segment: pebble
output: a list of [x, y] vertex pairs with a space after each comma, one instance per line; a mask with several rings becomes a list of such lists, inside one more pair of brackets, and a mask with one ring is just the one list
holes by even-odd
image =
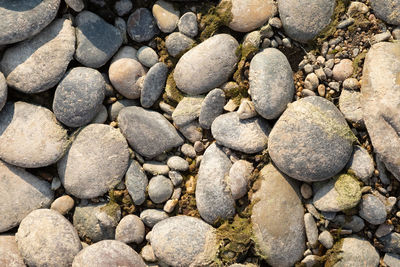
[[333, 247], [334, 241], [332, 236], [330, 232], [326, 230], [322, 232], [321, 232], [318, 238], [318, 241], [327, 249], [329, 249]]
[[339, 23], [336, 27], [338, 29], [342, 29], [346, 28], [351, 25], [354, 24], [355, 20], [355, 19], [352, 18], [348, 18], [344, 20]]
[[147, 266], [139, 254], [129, 246], [122, 242], [115, 240], [103, 240], [87, 247], [82, 250], [75, 258], [72, 264], [72, 267], [97, 266], [126, 266], [145, 267]]
[[64, 155], [68, 142], [67, 131], [57, 122], [56, 118], [52, 112], [46, 108], [40, 106], [18, 101], [20, 102], [8, 102], [3, 108], [0, 113], [0, 158], [5, 161], [13, 165], [25, 168], [35, 168], [47, 166], [55, 163]]
[[138, 216], [130, 214], [122, 218], [118, 225], [117, 224], [115, 235], [115, 240], [120, 241], [126, 243], [132, 243], [139, 244], [143, 242], [145, 234], [145, 227], [143, 223]]
[[118, 16], [122, 16], [126, 15], [130, 12], [133, 7], [132, 1], [130, 0], [120, 0], [115, 2], [114, 8], [116, 11]]
[[58, 212], [62, 215], [66, 215], [74, 206], [75, 203], [74, 202], [73, 198], [67, 195], [65, 195], [60, 197], [59, 197], [56, 199], [54, 201], [51, 205], [50, 209], [54, 210]]
[[6, 80], [2, 72], [0, 72], [0, 112], [6, 103], [8, 94], [8, 90]]
[[[121, 131], [127, 139], [132, 148], [141, 155], [148, 158], [152, 158], [166, 151], [183, 144], [183, 139], [178, 134], [176, 130], [170, 122], [157, 112], [153, 111], [149, 111], [139, 107], [126, 107], [119, 112], [118, 119], [119, 126]], [[146, 130], [146, 134], [142, 133]]]
[[400, 266], [400, 255], [391, 253], [386, 253], [384, 257], [383, 256], [383, 261], [387, 266], [392, 267]]
[[384, 246], [383, 249], [384, 252], [400, 254], [400, 234], [395, 232], [393, 232], [389, 234], [380, 238], [379, 240], [383, 245]]
[[144, 80], [140, 98], [141, 105], [145, 108], [150, 108], [157, 100], [163, 92], [164, 90], [168, 72], [168, 68], [165, 63], [159, 62], [152, 66], [145, 77]]
[[157, 175], [150, 180], [148, 187], [148, 193], [151, 200], [155, 203], [163, 203], [167, 201], [171, 196], [173, 191], [173, 185], [170, 179], [169, 179], [162, 175]]
[[390, 224], [380, 224], [378, 228], [375, 233], [375, 236], [378, 238], [380, 238], [391, 233], [394, 229], [394, 226]]
[[202, 96], [186, 96], [179, 102], [174, 111], [172, 114], [172, 118], [174, 122], [178, 127], [186, 125], [191, 122], [192, 122], [199, 117], [204, 99], [204, 97]]
[[373, 175], [375, 169], [374, 166], [374, 162], [372, 158], [369, 154], [367, 150], [362, 147], [358, 146], [355, 146], [353, 152], [353, 153], [346, 167], [347, 168], [353, 172], [360, 179], [365, 183], [367, 182], [369, 178]]
[[147, 172], [153, 175], [166, 175], [170, 171], [169, 167], [165, 164], [161, 162], [155, 161], [149, 161], [143, 164], [143, 169]]
[[250, 47], [259, 48], [259, 47], [261, 43], [261, 36], [260, 31], [253, 31], [245, 35], [242, 45], [242, 47]]
[[120, 17], [116, 17], [114, 21], [114, 26], [120, 31], [122, 38], [123, 41], [122, 42], [123, 44], [127, 44], [128, 42], [127, 30], [127, 26], [125, 21], [124, 19]]
[[323, 69], [321, 68], [319, 68], [314, 71], [316, 72], [314, 72], [318, 79], [315, 79], [315, 77], [313, 77], [313, 80], [307, 80], [310, 81], [314, 86], [315, 84], [318, 85], [314, 88], [317, 88], [319, 85], [319, 80], [325, 81], [326, 79], [327, 78], [325, 73]]
[[100, 105], [100, 109], [97, 114], [91, 122], [91, 124], [104, 124], [106, 121], [108, 116], [107, 109], [104, 105]]
[[[267, 147], [268, 137], [270, 131], [270, 127], [266, 121], [258, 117], [256, 117], [244, 120], [240, 120], [236, 112], [230, 112], [217, 117], [212, 124], [211, 129], [212, 134], [218, 144], [241, 152], [250, 154], [259, 152]], [[248, 141], [252, 139], [252, 143]]]
[[42, 31], [56, 16], [60, 4], [60, 0], [51, 0], [45, 1], [31, 0], [27, 0], [17, 4], [15, 2], [3, 1], [1, 10], [0, 11], [0, 16], [2, 19], [0, 23], [0, 27], [2, 30], [0, 34], [0, 45], [10, 44], [22, 41], [35, 35]]
[[128, 167], [129, 159], [129, 154], [128, 145], [125, 139], [119, 130], [107, 125], [99, 124], [91, 124], [80, 131], [66, 155], [58, 162], [57, 166], [61, 181], [66, 191], [79, 198], [89, 199], [103, 195], [119, 183], [123, 177]]
[[[355, 123], [359, 125], [364, 125], [363, 114], [361, 103], [361, 93], [356, 91], [352, 91], [344, 89], [343, 91], [342, 89], [339, 99], [339, 108], [347, 120], [353, 123]], [[348, 79], [344, 80], [347, 81]]]
[[156, 256], [154, 254], [153, 247], [152, 249], [151, 245], [145, 245], [142, 249], [140, 253], [140, 254], [145, 261], [148, 262], [156, 262], [157, 260]]
[[312, 197], [313, 193], [312, 188], [311, 186], [305, 183], [303, 183], [300, 188], [301, 195], [302, 195], [304, 199], [308, 199]]
[[300, 262], [306, 267], [310, 267], [317, 266], [319, 264], [321, 264], [321, 258], [315, 255], [308, 255]]
[[138, 8], [129, 16], [127, 24], [127, 30], [129, 35], [133, 41], [138, 42], [145, 42], [151, 40], [159, 31], [157, 24], [152, 14], [148, 9], [144, 8]]
[[333, 78], [338, 81], [343, 81], [350, 77], [353, 73], [353, 62], [349, 59], [342, 59], [339, 64], [336, 64], [333, 68]]
[[347, 15], [350, 16], [356, 15], [358, 13], [364, 14], [368, 12], [369, 10], [368, 6], [365, 4], [361, 2], [351, 2], [348, 8]]
[[390, 31], [388, 31], [378, 34], [375, 35], [371, 38], [370, 43], [373, 44], [389, 40], [390, 39], [392, 35], [391, 35]]
[[156, 52], [150, 47], [146, 46], [142, 46], [137, 52], [137, 57], [140, 62], [140, 63], [149, 68], [150, 68], [158, 62], [158, 56]]
[[147, 226], [151, 228], [159, 222], [168, 218], [169, 218], [168, 214], [162, 210], [152, 209], [145, 209], [147, 210], [143, 210], [140, 214], [140, 217], [144, 224]]
[[178, 22], [180, 14], [179, 9], [176, 9], [172, 3], [164, 1], [165, 0], [159, 0], [154, 3], [154, 4], [152, 8], [152, 12], [155, 19], [157, 23], [158, 27], [162, 32], [167, 33], [173, 32], [176, 29]]
[[241, 103], [237, 111], [238, 116], [240, 120], [244, 120], [247, 119], [252, 118], [258, 115], [256, 111], [254, 103], [248, 99], [242, 98], [241, 101]]
[[229, 186], [233, 199], [239, 199], [246, 195], [248, 190], [249, 183], [251, 178], [251, 175], [254, 169], [251, 163], [247, 161], [243, 160], [237, 160], [232, 166], [229, 171], [229, 175], [227, 178], [227, 183]]
[[130, 164], [125, 176], [125, 181], [128, 192], [132, 199], [132, 201], [135, 205], [139, 205], [143, 204], [146, 199], [146, 189], [148, 184], [148, 180], [146, 175], [144, 171], [140, 165], [137, 161], [133, 160]]
[[373, 10], [375, 15], [389, 24], [400, 25], [400, 19], [399, 15], [400, 11], [400, 5], [397, 1], [387, 0], [372, 0], [371, 2], [371, 6]]
[[181, 148], [181, 152], [186, 156], [191, 158], [195, 158], [196, 156], [196, 152], [193, 146], [189, 144], [183, 144]]
[[182, 55], [184, 53], [192, 48], [195, 43], [195, 41], [181, 33], [177, 32], [173, 32], [175, 33], [172, 33], [166, 37], [165, 45], [169, 54], [174, 57], [178, 57]]
[[347, 79], [343, 81], [343, 88], [349, 90], [355, 90], [359, 89], [359, 83], [357, 79], [355, 78], [347, 78]]
[[136, 100], [124, 99], [120, 99], [122, 100], [118, 100], [108, 107], [108, 117], [110, 121], [116, 121], [117, 118], [119, 113], [123, 108], [131, 106], [138, 106], [138, 102]]
[[159, 104], [160, 109], [167, 114], [172, 116], [173, 112], [175, 109], [176, 108], [168, 104], [163, 101], [160, 101]]
[[38, 209], [30, 213], [22, 221], [15, 236], [19, 251], [24, 260], [25, 263], [30, 266], [70, 266], [75, 256], [82, 248], [78, 235], [72, 224], [58, 212], [47, 209]]
[[184, 159], [178, 156], [173, 156], [168, 159], [167, 164], [171, 170], [180, 171], [185, 171], [189, 169], [189, 163]]
[[0, 265], [2, 266], [19, 267], [23, 267], [27, 266], [24, 263], [23, 259], [20, 254], [15, 240], [15, 236], [10, 234], [2, 234], [4, 235], [0, 235]]
[[313, 217], [310, 213], [306, 213], [305, 215], [304, 213], [304, 221], [305, 231], [307, 239], [310, 244], [312, 248], [316, 248], [318, 244], [318, 230], [317, 225]]
[[181, 16], [178, 22], [178, 26], [179, 32], [189, 37], [193, 38], [198, 35], [198, 30], [197, 17], [195, 13], [191, 12], [186, 12], [185, 14]]
[[182, 183], [183, 179], [183, 177], [179, 172], [175, 171], [170, 171], [168, 174], [168, 175], [172, 182], [174, 186], [178, 186]]
[[220, 89], [216, 88], [216, 89], [211, 90], [204, 99], [201, 104], [201, 107], [199, 115], [199, 122], [200, 126], [204, 129], [210, 129], [213, 122], [219, 115], [223, 113], [223, 108], [225, 104], [225, 93]]
[[362, 197], [362, 200], [360, 206], [359, 215], [364, 219], [370, 223], [376, 225], [378, 225], [384, 223], [386, 219], [387, 214], [386, 211], [385, 206], [378, 198], [371, 194], [367, 194]]
[[354, 233], [361, 231], [364, 228], [365, 224], [363, 220], [363, 219], [358, 216], [354, 215], [350, 217], [346, 217], [345, 215], [339, 215], [335, 217], [334, 222], [334, 223], [339, 225], [341, 228], [346, 229], [350, 229]]
[[76, 12], [81, 12], [84, 8], [85, 6], [83, 0], [65, 0], [66, 5], [75, 11]]
[[292, 71], [289, 63], [285, 55], [277, 49], [272, 48], [268, 48], [259, 53], [251, 60], [249, 74], [250, 90], [250, 94], [256, 110], [258, 114], [267, 119], [276, 119], [285, 110], [288, 104], [292, 101], [294, 94], [294, 86], [292, 76]]
[[196, 95], [206, 93], [211, 90], [226, 82], [233, 72], [235, 68], [238, 58], [236, 51], [239, 45], [235, 38], [227, 34], [217, 34], [198, 45], [187, 52], [181, 57], [176, 65], [173, 76], [178, 88], [185, 93], [192, 95]]

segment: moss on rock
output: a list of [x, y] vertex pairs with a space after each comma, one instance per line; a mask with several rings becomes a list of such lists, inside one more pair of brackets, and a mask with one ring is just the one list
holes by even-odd
[[229, 24], [232, 19], [232, 12], [231, 14], [232, 5], [231, 1], [223, 1], [218, 5], [209, 9], [207, 14], [203, 16], [201, 20], [201, 24], [204, 25], [204, 29], [200, 35], [200, 41], [203, 41], [214, 35], [221, 27]]
[[334, 186], [338, 194], [337, 201], [340, 207], [342, 207], [344, 210], [353, 208], [357, 205], [361, 198], [361, 189], [359, 181], [353, 176], [349, 174], [343, 174], [339, 176], [338, 176]]

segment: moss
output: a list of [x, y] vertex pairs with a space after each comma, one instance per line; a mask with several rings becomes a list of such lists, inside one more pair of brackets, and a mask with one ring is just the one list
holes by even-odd
[[359, 54], [354, 58], [352, 66], [353, 66], [353, 72], [352, 77], [356, 77], [359, 71], [362, 66], [363, 60], [365, 59], [367, 52], [368, 51], [363, 51], [363, 52]]
[[157, 49], [159, 56], [159, 61], [163, 62], [164, 63], [171, 69], [175, 66], [178, 60], [178, 58], [171, 57], [168, 52], [166, 47], [165, 42], [162, 38], [158, 37], [157, 37], [153, 40], [155, 40]]
[[121, 210], [123, 216], [134, 213], [136, 209], [136, 208], [127, 190], [110, 190], [109, 192], [109, 196], [110, 200], [108, 204], [109, 205], [117, 205]]
[[350, 209], [356, 206], [360, 200], [361, 198], [361, 189], [360, 185], [358, 181], [354, 176], [347, 174], [343, 174], [336, 178], [337, 179], [334, 186], [338, 194], [337, 201], [340, 207], [343, 207], [343, 209]]
[[165, 92], [163, 96], [163, 100], [168, 103], [174, 105], [174, 106], [182, 100], [184, 96], [182, 92], [179, 91], [174, 80], [173, 75], [174, 72], [172, 71], [168, 76], [166, 83], [165, 90]]
[[342, 256], [340, 255], [343, 250], [342, 251], [343, 243], [343, 239], [342, 239], [335, 243], [335, 244], [332, 248], [328, 250], [324, 256], [322, 258], [325, 262], [325, 267], [332, 267], [338, 262], [342, 259]]
[[118, 211], [120, 211], [120, 208], [118, 204], [110, 200], [106, 205], [100, 208], [100, 211], [104, 212], [109, 216], [113, 218], [115, 218]]
[[223, 1], [215, 7], [211, 7], [206, 15], [202, 16], [201, 25], [204, 25], [204, 29], [200, 35], [200, 41], [203, 41], [214, 35], [221, 27], [229, 24], [232, 19], [232, 12], [231, 14], [232, 5], [231, 1]]

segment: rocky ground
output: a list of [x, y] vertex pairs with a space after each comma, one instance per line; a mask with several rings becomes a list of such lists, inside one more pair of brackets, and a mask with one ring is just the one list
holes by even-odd
[[361, 266], [400, 266], [400, 41], [400, 0], [225, 0], [221, 1], [151, 0], [34, 0], [16, 1], [0, 0], [0, 266], [278, 266]]

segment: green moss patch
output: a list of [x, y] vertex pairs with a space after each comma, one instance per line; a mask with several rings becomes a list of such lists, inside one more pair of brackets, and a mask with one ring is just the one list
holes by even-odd
[[343, 250], [342, 251], [343, 243], [343, 239], [335, 243], [335, 245], [329, 250], [326, 253], [322, 258], [325, 260], [325, 267], [332, 267], [338, 262], [342, 259], [341, 253]]
[[341, 174], [337, 179], [334, 186], [338, 194], [337, 200], [340, 207], [343, 207], [343, 209], [350, 209], [356, 206], [360, 200], [361, 198], [361, 189], [360, 185], [358, 181], [354, 176], [347, 174]]
[[232, 19], [232, 12], [231, 14], [232, 5], [231, 1], [222, 1], [219, 5], [210, 8], [207, 14], [202, 16], [201, 25], [204, 25], [204, 29], [200, 35], [200, 41], [203, 41], [214, 35], [221, 27], [229, 24]]
[[173, 77], [173, 72], [174, 74], [173, 70], [168, 76], [166, 83], [165, 89], [165, 93], [163, 95], [163, 99], [165, 102], [174, 106], [178, 103], [183, 99], [184, 95], [177, 87], [175, 81]]

